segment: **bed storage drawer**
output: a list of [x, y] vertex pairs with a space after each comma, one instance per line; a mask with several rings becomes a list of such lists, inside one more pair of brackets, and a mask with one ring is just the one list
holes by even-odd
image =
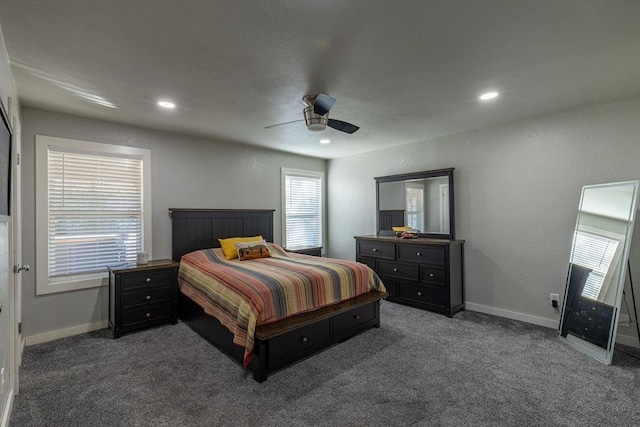
[[353, 328], [355, 328], [375, 318], [375, 311], [373, 305], [365, 305], [335, 316], [333, 326], [335, 335], [338, 335]]
[[270, 339], [269, 348], [269, 360], [271, 364], [277, 363], [291, 357], [295, 357], [300, 353], [313, 349], [331, 340], [331, 319], [323, 319], [323, 320], [277, 336]]

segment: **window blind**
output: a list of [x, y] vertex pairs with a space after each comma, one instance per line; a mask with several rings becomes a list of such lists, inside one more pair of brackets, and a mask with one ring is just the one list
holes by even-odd
[[407, 183], [405, 187], [406, 195], [406, 225], [411, 227], [415, 230], [423, 230], [422, 220], [424, 216], [424, 187], [423, 185]]
[[284, 245], [288, 248], [317, 247], [322, 246], [322, 178], [318, 176], [291, 173], [285, 172], [285, 235], [286, 241]]
[[70, 152], [48, 148], [48, 266], [50, 278], [106, 271], [106, 264], [134, 263], [138, 252], [142, 252], [143, 232], [143, 162], [139, 159], [120, 156], [98, 155]]
[[603, 285], [604, 279], [610, 266], [619, 243], [617, 240], [601, 236], [580, 231], [576, 231], [574, 250], [571, 262], [593, 270], [589, 275], [581, 295], [590, 298], [597, 299]]

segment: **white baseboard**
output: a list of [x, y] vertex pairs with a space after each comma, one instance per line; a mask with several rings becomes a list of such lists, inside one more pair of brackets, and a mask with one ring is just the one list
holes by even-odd
[[103, 329], [108, 327], [108, 321], [104, 321], [81, 325], [70, 328], [47, 332], [45, 333], [25, 337], [26, 346], [42, 343], [80, 334], [97, 330]]
[[[549, 319], [496, 308], [473, 303], [465, 302], [465, 309], [478, 312], [497, 316], [525, 322], [558, 330], [559, 326], [559, 320]], [[618, 328], [618, 332], [616, 336], [616, 342], [625, 345], [640, 348], [640, 345], [637, 337], [620, 334], [620, 328]]]
[[465, 309], [469, 310], [511, 319], [555, 329], [559, 329], [559, 320], [549, 319], [531, 315], [524, 314], [507, 310], [491, 307], [473, 303], [465, 302]]
[[7, 396], [6, 402], [3, 402], [3, 410], [1, 414], [2, 416], [0, 420], [0, 427], [8, 427], [11, 411], [14, 397], [13, 390], [10, 390]]

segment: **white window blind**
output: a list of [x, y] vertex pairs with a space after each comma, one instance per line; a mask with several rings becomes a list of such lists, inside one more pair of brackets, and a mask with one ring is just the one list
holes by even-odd
[[405, 189], [406, 193], [406, 225], [411, 227], [415, 230], [423, 230], [424, 206], [424, 185], [412, 183], [406, 183]]
[[49, 278], [105, 271], [107, 265], [135, 261], [137, 253], [142, 251], [143, 220], [142, 177], [142, 160], [128, 158], [67, 152], [49, 149], [48, 162], [48, 208]]
[[291, 249], [309, 247], [318, 247], [322, 246], [323, 173], [314, 172], [294, 171], [283, 169], [284, 192], [283, 197], [284, 231], [285, 247]]
[[618, 240], [581, 231], [577, 231], [575, 237], [575, 243], [572, 258], [573, 263], [593, 270], [589, 275], [581, 295], [590, 298], [597, 299], [603, 285], [604, 280], [613, 258], [616, 252], [619, 242]]

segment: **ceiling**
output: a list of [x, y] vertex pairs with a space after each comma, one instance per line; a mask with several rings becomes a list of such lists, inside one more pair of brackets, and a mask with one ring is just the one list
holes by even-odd
[[[411, 1], [357, 0], [271, 1], [203, 0], [71, 0], [46, 2], [34, 0], [0, 0], [0, 22], [22, 106], [232, 142], [255, 145], [329, 159], [491, 126], [566, 109], [640, 94], [640, 1], [634, 0], [487, 0]], [[361, 126], [352, 136], [332, 129], [312, 133], [300, 122], [264, 129], [268, 125], [302, 119], [302, 95], [322, 92], [338, 99], [328, 116]], [[478, 101], [478, 95], [491, 90], [500, 91], [500, 97], [488, 102]], [[166, 98], [178, 104], [176, 110], [161, 110], [155, 102]], [[331, 139], [328, 145], [318, 144], [320, 138]]]

